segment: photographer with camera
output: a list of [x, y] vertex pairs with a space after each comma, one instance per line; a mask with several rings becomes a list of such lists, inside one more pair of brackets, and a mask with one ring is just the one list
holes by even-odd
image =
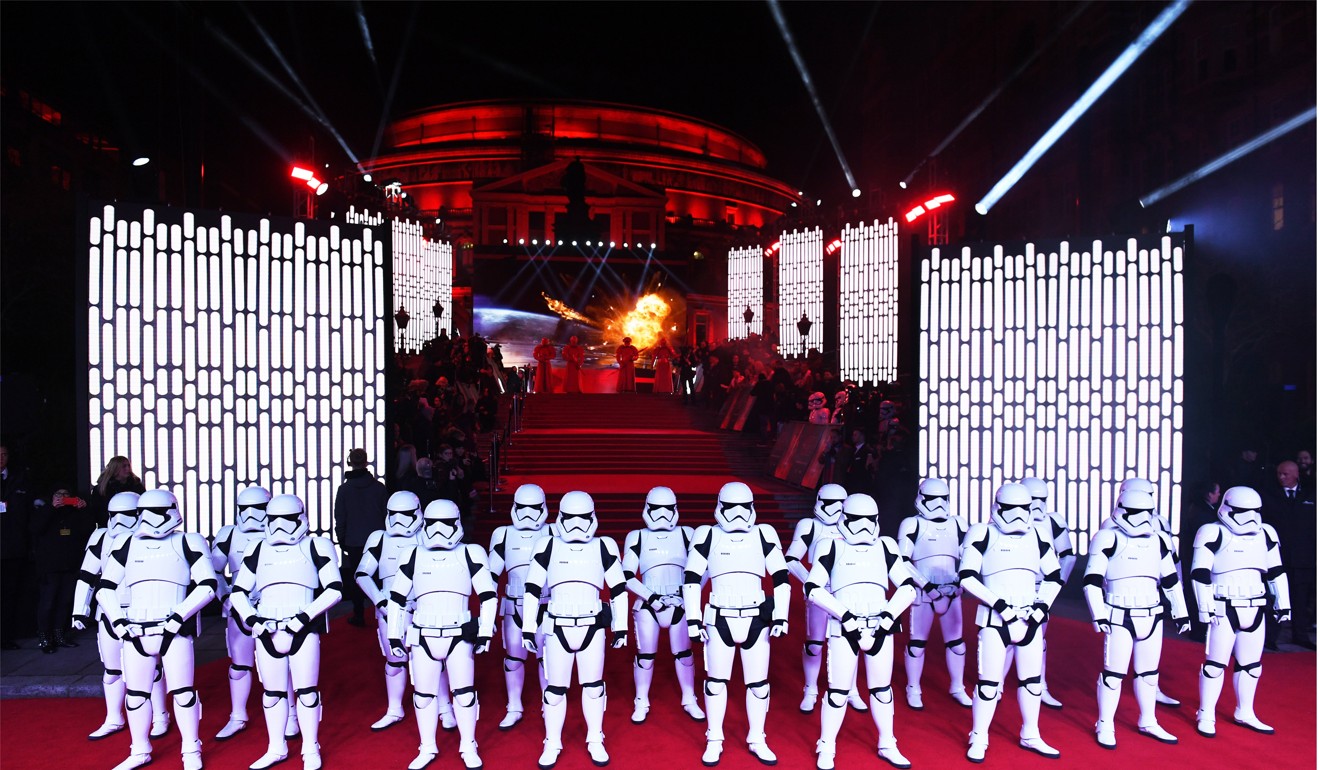
[[95, 514], [86, 501], [71, 494], [68, 487], [60, 487], [54, 492], [49, 505], [34, 506], [29, 528], [33, 543], [34, 559], [38, 577], [39, 595], [37, 610], [38, 647], [45, 653], [53, 654], [61, 647], [76, 647], [68, 627], [78, 573], [88, 539], [95, 528]]

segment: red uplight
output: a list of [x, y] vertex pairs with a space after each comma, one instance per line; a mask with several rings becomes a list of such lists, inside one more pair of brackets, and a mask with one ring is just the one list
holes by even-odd
[[314, 176], [314, 171], [297, 166], [294, 166], [291, 171], [292, 178], [307, 181], [311, 180]]
[[910, 223], [928, 212], [933, 211], [938, 208], [947, 203], [953, 202], [956, 198], [951, 194], [945, 193], [933, 197], [921, 205], [917, 205], [905, 214], [906, 221]]
[[926, 212], [923, 206], [919, 205], [906, 213], [905, 218], [909, 224]]

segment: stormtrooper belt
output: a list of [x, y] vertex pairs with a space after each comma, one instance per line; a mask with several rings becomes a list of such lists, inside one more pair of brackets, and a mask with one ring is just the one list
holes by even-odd
[[583, 616], [558, 616], [551, 614], [550, 618], [555, 626], [566, 627], [576, 627], [593, 626], [597, 624], [597, 615]]
[[1152, 607], [1134, 608], [1118, 607], [1121, 611], [1126, 613], [1128, 617], [1153, 617], [1162, 614], [1163, 608], [1159, 605]]
[[415, 626], [420, 637], [450, 637], [461, 636], [463, 633], [463, 626], [430, 627]]
[[879, 629], [881, 622], [881, 615], [871, 615], [869, 616], [858, 616], [857, 620], [862, 627], [869, 629]]
[[1227, 606], [1238, 607], [1258, 607], [1266, 605], [1266, 599], [1264, 596], [1253, 598], [1230, 598], [1217, 596], [1215, 600], [1224, 602]]
[[718, 616], [729, 618], [737, 618], [756, 617], [762, 614], [760, 606], [740, 608], [728, 608], [712, 606], [709, 608], [714, 611]]

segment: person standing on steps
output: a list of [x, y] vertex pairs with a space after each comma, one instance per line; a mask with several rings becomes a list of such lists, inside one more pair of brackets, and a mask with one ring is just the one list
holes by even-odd
[[580, 372], [584, 360], [585, 350], [579, 345], [577, 336], [571, 336], [569, 342], [562, 350], [561, 356], [566, 362], [564, 386], [564, 393], [581, 393]]
[[666, 338], [662, 336], [657, 344], [653, 349], [655, 371], [654, 376], [653, 393], [671, 394], [674, 392], [673, 373], [671, 362], [676, 354]]
[[348, 464], [350, 468], [336, 494], [334, 504], [334, 519], [335, 535], [342, 552], [342, 585], [352, 604], [353, 611], [347, 623], [357, 627], [365, 627], [365, 596], [356, 583], [356, 571], [368, 538], [374, 531], [385, 529], [387, 504], [389, 493], [383, 483], [378, 480], [367, 467], [369, 463], [366, 451], [356, 447], [348, 453]]
[[639, 354], [638, 349], [632, 345], [631, 337], [624, 337], [621, 345], [616, 348], [615, 357], [619, 367], [618, 385], [617, 392], [636, 392], [635, 373], [635, 362]]
[[554, 346], [547, 337], [542, 337], [540, 344], [533, 349], [533, 357], [537, 364], [533, 392], [548, 394], [553, 392], [553, 387], [551, 374], [552, 368], [552, 362], [556, 355], [556, 351]]

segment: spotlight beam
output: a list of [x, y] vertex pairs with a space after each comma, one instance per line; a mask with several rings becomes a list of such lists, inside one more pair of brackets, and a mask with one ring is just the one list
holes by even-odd
[[1139, 200], [1141, 206], [1146, 207], [1184, 188], [1263, 146], [1316, 119], [1317, 113], [1316, 107], [1312, 107], [1282, 124], [1231, 150], [1192, 172], [1168, 185], [1146, 195]]
[[916, 174], [932, 159], [940, 155], [961, 133], [969, 125], [999, 96], [1002, 91], [1026, 70], [1090, 5], [1089, 1], [1078, 4], [1074, 11], [1061, 25], [1056, 28], [1048, 39], [1033, 51], [1031, 55], [1025, 60], [1011, 73], [970, 113], [962, 121], [939, 145], [917, 164], [903, 180], [904, 185], [911, 183]]
[[378, 63], [373, 42], [362, 4], [360, 0], [354, 0], [353, 4], [354, 8], [354, 13], [361, 33], [363, 38], [364, 46], [371, 61], [373, 67], [379, 76]]
[[1145, 29], [1036, 143], [991, 189], [975, 206], [978, 213], [985, 215], [1022, 177], [1039, 159], [1137, 59], [1190, 6], [1191, 0], [1175, 0], [1148, 25]]
[[768, 0], [769, 7], [783, 39], [833, 148], [850, 190], [857, 188], [855, 178], [845, 158], [839, 142], [816, 90], [812, 79], [801, 56], [781, 10], [778, 0]]
[[415, 3], [411, 5], [411, 13], [408, 21], [404, 26], [404, 36], [399, 48], [394, 70], [383, 102], [381, 117], [378, 123], [376, 136], [373, 142], [371, 157], [378, 157], [390, 116], [392, 105], [397, 89], [403, 67], [407, 58], [416, 24], [419, 4]]

